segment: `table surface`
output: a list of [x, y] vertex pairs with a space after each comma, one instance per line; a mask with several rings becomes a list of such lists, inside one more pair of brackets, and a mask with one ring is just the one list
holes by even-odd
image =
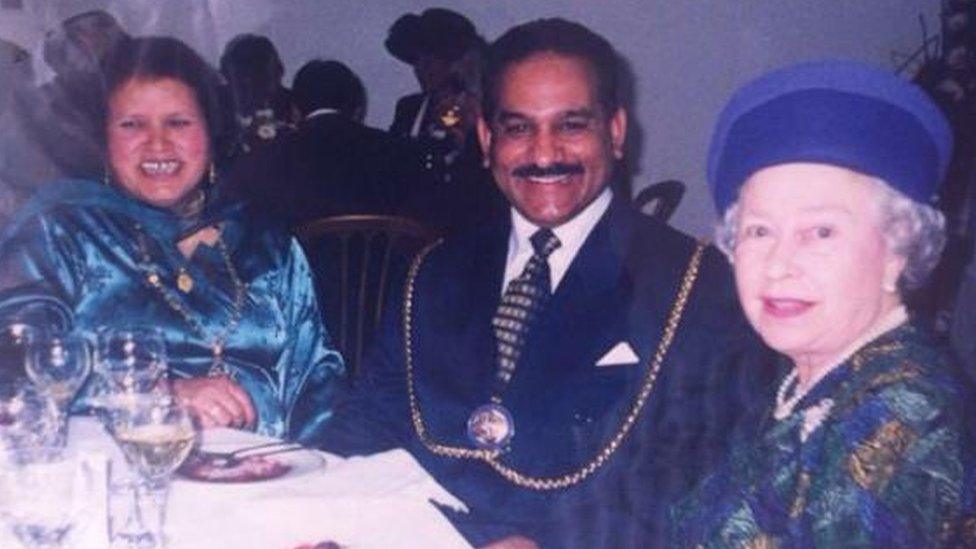
[[[170, 489], [166, 531], [170, 548], [292, 548], [302, 544], [331, 540], [345, 547], [428, 547], [443, 548], [470, 547], [430, 501], [461, 508], [461, 503], [439, 486], [405, 450], [394, 450], [367, 457], [344, 458], [320, 452], [324, 465], [313, 470], [268, 481], [240, 484], [204, 483], [175, 478]], [[104, 474], [106, 461], [125, 463], [121, 452], [96, 420], [89, 417], [72, 418], [69, 429], [69, 450], [94, 464], [99, 480], [71, 537], [72, 547], [87, 548], [107, 548]], [[228, 429], [213, 429], [201, 433], [200, 444], [204, 447], [237, 448], [273, 440], [253, 433]], [[0, 547], [15, 547], [5, 527], [0, 534]]]

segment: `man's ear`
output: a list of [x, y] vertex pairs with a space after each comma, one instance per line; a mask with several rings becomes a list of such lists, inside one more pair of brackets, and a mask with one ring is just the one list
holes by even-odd
[[492, 131], [488, 123], [483, 116], [479, 116], [477, 122], [476, 128], [479, 142], [484, 160], [485, 167], [488, 167], [490, 162], [490, 152], [492, 140]]
[[610, 119], [609, 125], [613, 155], [617, 160], [622, 159], [624, 154], [624, 143], [626, 138], [628, 117], [625, 108], [619, 107]]

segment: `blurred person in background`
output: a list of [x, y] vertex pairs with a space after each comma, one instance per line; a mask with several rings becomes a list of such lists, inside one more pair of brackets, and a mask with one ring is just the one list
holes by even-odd
[[127, 43], [131, 39], [112, 15], [99, 9], [78, 14], [68, 18], [45, 36], [43, 51], [44, 60], [55, 73], [55, 78], [37, 88], [23, 86], [16, 88], [0, 121], [5, 130], [0, 136], [0, 177], [22, 201], [40, 186], [56, 180], [73, 178], [100, 179], [105, 169], [101, 148], [102, 116], [105, 100], [105, 87], [102, 66], [106, 57], [116, 48]]
[[241, 34], [232, 39], [226, 46], [220, 58], [220, 71], [228, 84], [227, 90], [234, 114], [241, 131], [239, 139], [230, 153], [234, 155], [250, 153], [255, 149], [272, 142], [283, 133], [290, 131], [294, 125], [293, 106], [290, 90], [281, 84], [284, 73], [284, 67], [275, 46], [267, 37], [251, 34]]
[[410, 163], [414, 158], [405, 139], [392, 137], [386, 132], [365, 126], [362, 122], [366, 108], [366, 91], [361, 81], [349, 67], [338, 61], [313, 60], [305, 64], [294, 77], [292, 96], [300, 121], [295, 132], [279, 139], [276, 143], [241, 160], [233, 171], [232, 179], [260, 210], [277, 216], [292, 226], [326, 216], [350, 214], [399, 214], [408, 191], [405, 186], [416, 170]]
[[452, 10], [432, 8], [418, 14], [403, 14], [390, 28], [385, 46], [394, 57], [412, 66], [421, 91], [398, 99], [390, 133], [411, 140], [420, 169], [414, 176], [416, 192], [408, 202], [414, 216], [443, 233], [455, 233], [478, 225], [505, 208], [504, 201], [493, 185], [475, 136], [475, 125], [479, 117], [482, 94], [481, 77], [485, 42], [468, 19]]
[[0, 229], [4, 228], [18, 207], [25, 201], [29, 193], [8, 182], [9, 174], [17, 169], [16, 164], [5, 144], [5, 140], [19, 138], [20, 128], [13, 125], [16, 115], [14, 108], [14, 97], [33, 85], [33, 74], [30, 55], [27, 51], [12, 42], [0, 39], [0, 126], [6, 128], [0, 139]]

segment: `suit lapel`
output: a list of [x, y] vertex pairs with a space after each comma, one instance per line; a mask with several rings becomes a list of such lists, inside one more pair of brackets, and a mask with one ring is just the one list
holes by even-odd
[[471, 238], [451, 244], [450, 258], [444, 257], [432, 262], [431, 267], [437, 270], [424, 285], [426, 289], [421, 295], [427, 299], [426, 305], [420, 303], [417, 318], [424, 318], [424, 326], [414, 333], [421, 339], [418, 354], [425, 386], [431, 392], [424, 397], [431, 403], [430, 421], [434, 437], [459, 443], [464, 441], [463, 427], [468, 415], [475, 407], [488, 401], [495, 368], [494, 364], [495, 344], [490, 322], [499, 299], [499, 289], [503, 275], [507, 248], [508, 222], [486, 228], [479, 238]]
[[[630, 231], [630, 222], [624, 205], [615, 200], [584, 242], [559, 285], [538, 325], [531, 335], [527, 346], [545, 369], [550, 370], [547, 374], [554, 374], [571, 364], [581, 367], [591, 367], [603, 353], [626, 336], [626, 319], [632, 285], [625, 269], [626, 239], [618, 236]], [[570, 362], [549, 360], [554, 356], [573, 356]], [[564, 376], [569, 372], [561, 371], [557, 375]]]

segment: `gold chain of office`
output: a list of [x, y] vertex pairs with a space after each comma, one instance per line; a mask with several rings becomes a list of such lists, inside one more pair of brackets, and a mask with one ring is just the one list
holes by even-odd
[[420, 409], [414, 381], [412, 334], [412, 317], [415, 282], [424, 259], [442, 241], [437, 241], [420, 251], [412, 262], [405, 285], [405, 294], [403, 306], [403, 322], [408, 394], [412, 422], [418, 438], [429, 451], [437, 455], [460, 459], [474, 459], [483, 461], [507, 480], [521, 487], [542, 491], [561, 489], [575, 485], [590, 476], [606, 463], [622, 444], [632, 429], [646, 404], [656, 382], [665, 357], [673, 341], [691, 291], [697, 278], [705, 244], [699, 242], [688, 263], [661, 337], [641, 387], [620, 427], [604, 446], [589, 462], [573, 471], [559, 476], [549, 477], [536, 477], [524, 474], [499, 461], [502, 450], [476, 449], [439, 444], [430, 438]]

